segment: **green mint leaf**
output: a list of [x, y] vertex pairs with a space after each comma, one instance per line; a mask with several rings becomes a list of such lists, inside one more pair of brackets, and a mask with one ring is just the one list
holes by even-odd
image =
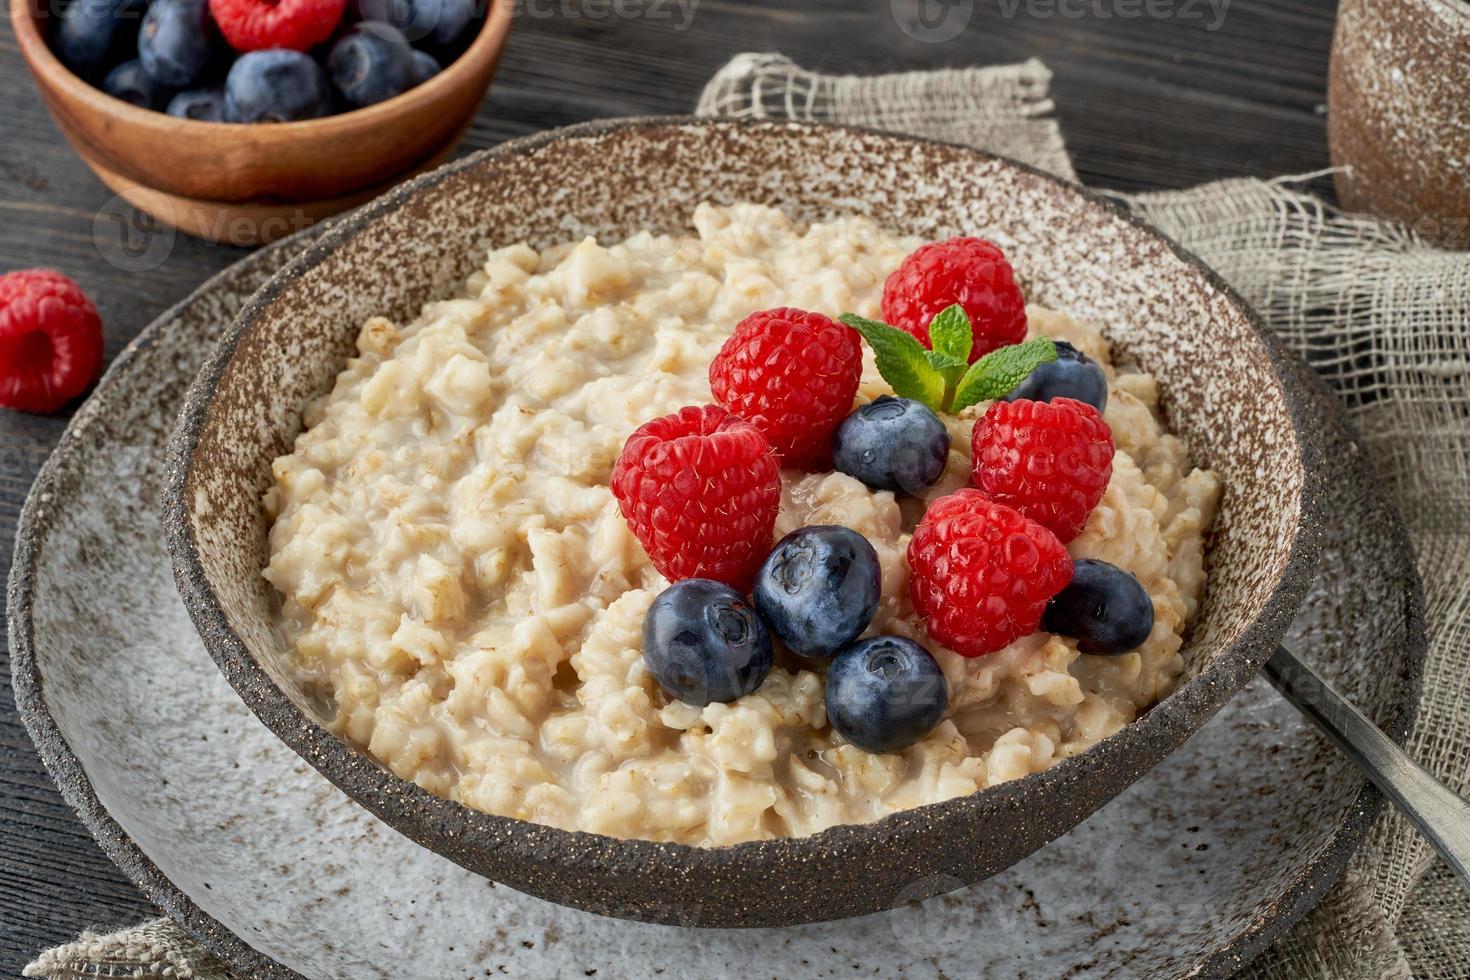
[[931, 366], [938, 370], [943, 371], [950, 369], [963, 369], [969, 366], [965, 359], [934, 351], [926, 351], [926, 359]]
[[943, 310], [933, 317], [929, 325], [930, 347], [937, 353], [956, 359], [962, 363], [967, 365], [973, 343], [973, 333], [970, 319], [961, 305], [956, 303]]
[[958, 383], [968, 367], [966, 360], [946, 354], [927, 350], [927, 361], [943, 377], [944, 389], [940, 404], [947, 410], [951, 402]]
[[935, 411], [941, 411], [946, 388], [945, 378], [928, 361], [928, 352], [918, 340], [906, 332], [880, 322], [845, 312], [839, 320], [859, 332], [873, 349], [878, 370], [897, 395], [918, 400]]
[[1055, 345], [1049, 338], [1041, 337], [1024, 343], [1001, 348], [988, 354], [973, 364], [960, 380], [955, 389], [951, 410], [956, 413], [969, 406], [979, 402], [1002, 398], [1013, 390], [1040, 364], [1055, 361], [1057, 357]]

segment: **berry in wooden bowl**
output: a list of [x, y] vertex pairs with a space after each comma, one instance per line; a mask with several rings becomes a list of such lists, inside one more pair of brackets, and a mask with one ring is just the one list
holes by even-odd
[[11, 0], [11, 19], [22, 52], [59, 129], [100, 179], [127, 201], [164, 223], [201, 237], [243, 245], [265, 243], [370, 199], [395, 183], [446, 158], [467, 129], [496, 70], [514, 12], [509, 0], [469, 5], [470, 0], [400, 0], [397, 6], [362, 0], [298, 0], [271, 6], [255, 0], [159, 0], [147, 8], [136, 0], [73, 0], [53, 8], [40, 0]]

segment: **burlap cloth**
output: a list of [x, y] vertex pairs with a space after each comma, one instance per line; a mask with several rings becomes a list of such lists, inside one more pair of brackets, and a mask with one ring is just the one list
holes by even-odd
[[[1410, 746], [1415, 756], [1463, 794], [1470, 785], [1470, 255], [1437, 251], [1397, 226], [1339, 213], [1293, 187], [1293, 182], [1237, 179], [1183, 191], [1126, 196], [1121, 200], [1203, 258], [1233, 284], [1293, 349], [1306, 356], [1341, 393], [1387, 488], [1408, 520], [1426, 587], [1431, 641], [1423, 703]], [[712, 78], [698, 105], [699, 114], [831, 120], [932, 136], [989, 149], [1075, 180], [1048, 95], [1050, 72], [1037, 60], [1011, 66], [860, 78], [815, 75], [776, 55], [741, 55]], [[1470, 978], [1470, 900], [1405, 820], [1391, 812], [1380, 819], [1341, 879], [1315, 911], [1246, 969], [1247, 977], [1276, 979]], [[44, 953], [25, 973], [54, 980], [118, 977], [244, 980], [201, 949], [167, 919], [105, 935], [87, 933], [78, 942]]]

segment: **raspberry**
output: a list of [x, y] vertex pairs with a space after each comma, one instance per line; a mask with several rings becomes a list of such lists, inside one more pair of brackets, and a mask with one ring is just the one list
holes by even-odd
[[94, 305], [73, 279], [52, 270], [34, 269], [17, 271], [0, 276], [0, 405], [29, 412], [53, 412], [84, 392], [100, 375], [103, 363], [103, 341], [100, 318]]
[[222, 34], [231, 47], [240, 52], [274, 49], [287, 49], [304, 52], [327, 40], [341, 21], [347, 0], [209, 0], [209, 9]]
[[629, 437], [611, 475], [611, 488], [624, 517], [657, 569], [671, 582], [694, 577], [717, 580], [748, 592], [756, 570], [770, 549], [781, 493], [779, 465], [766, 438], [757, 427], [713, 405], [687, 408], [644, 424]]
[[1012, 267], [998, 246], [980, 238], [961, 237], [922, 246], [909, 256], [886, 280], [881, 303], [885, 322], [908, 332], [929, 346], [928, 325], [936, 314], [959, 302], [971, 320], [974, 340], [969, 360], [973, 362], [995, 349], [1024, 341], [1027, 325], [1024, 297], [1015, 282]]
[[1069, 398], [1058, 398], [1048, 403], [1022, 399], [1012, 402], [995, 402], [975, 425], [972, 434], [973, 483], [993, 499], [1012, 507], [1052, 531], [1064, 544], [1079, 535], [1109, 484], [1115, 450], [1110, 430], [1095, 407]]
[[754, 424], [765, 434], [785, 466], [818, 470], [830, 469], [832, 437], [838, 425], [851, 412], [862, 369], [862, 348], [857, 332], [822, 315], [789, 308], [779, 308], [753, 314], [740, 322], [710, 366], [710, 384], [716, 400], [727, 410]]
[[1070, 582], [1073, 564], [1064, 547], [1050, 531], [1009, 507], [996, 503], [977, 490], [966, 488], [933, 502], [915, 531], [909, 545], [910, 597], [932, 637], [964, 657], [977, 657], [1000, 650], [1012, 642], [1037, 630], [1048, 601]]

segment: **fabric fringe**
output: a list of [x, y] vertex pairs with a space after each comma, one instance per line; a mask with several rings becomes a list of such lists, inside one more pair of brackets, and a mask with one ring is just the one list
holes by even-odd
[[809, 72], [782, 55], [749, 53], [736, 56], [711, 79], [698, 103], [696, 115], [829, 122], [870, 127], [975, 146], [1031, 164], [1070, 181], [1077, 180], [1048, 96], [1052, 72], [1036, 58], [1016, 65], [887, 74], [869, 77], [826, 75]]

